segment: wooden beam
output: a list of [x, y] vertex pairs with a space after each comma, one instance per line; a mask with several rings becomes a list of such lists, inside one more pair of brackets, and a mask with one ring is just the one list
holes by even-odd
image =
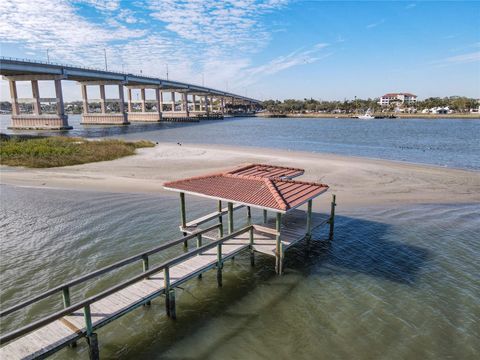
[[277, 233], [276, 238], [276, 273], [280, 275], [282, 272], [283, 252], [281, 240], [281, 233], [280, 235], [281, 228], [281, 224], [282, 214], [277, 212], [276, 217], [276, 229]]
[[307, 211], [307, 227], [306, 232], [307, 240], [311, 237], [312, 227], [312, 201], [311, 198], [308, 202]]
[[[186, 226], [186, 214], [185, 197], [185, 193], [181, 192], [180, 195], [181, 214], [181, 224], [182, 228], [185, 228]], [[188, 249], [188, 242], [186, 239], [184, 242], [184, 248], [187, 249]], [[183, 235], [186, 236], [186, 234], [187, 233], [183, 232]]]
[[334, 193], [332, 196], [331, 208], [331, 212], [329, 222], [330, 226], [329, 233], [329, 238], [330, 240], [333, 239], [334, 233], [334, 226], [335, 214], [336, 200], [336, 196]]
[[228, 203], [228, 230], [229, 234], [233, 233], [234, 229], [233, 216], [233, 203], [229, 202]]

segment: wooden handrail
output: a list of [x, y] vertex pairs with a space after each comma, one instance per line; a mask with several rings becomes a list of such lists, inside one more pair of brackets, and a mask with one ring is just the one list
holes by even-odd
[[215, 224], [208, 228], [194, 232], [191, 234], [186, 236], [161, 245], [157, 247], [144, 252], [119, 261], [95, 271], [72, 280], [66, 283], [57, 286], [35, 297], [15, 305], [0, 312], [0, 317], [5, 316], [48, 297], [67, 288], [81, 283], [93, 278], [107, 273], [139, 260], [143, 260], [145, 256], [151, 255], [194, 238], [198, 235], [215, 229], [221, 226], [221, 224]]
[[[45, 317], [23, 327], [6, 334], [0, 337], [0, 346], [19, 337], [35, 330], [87, 306], [125, 288], [154, 274], [172, 266], [184, 260], [197, 255], [202, 252], [213, 248], [222, 243], [248, 231], [252, 228], [252, 224], [241, 229], [220, 239], [176, 257], [157, 266], [149, 270], [131, 278], [115, 286], [105, 290], [73, 305], [63, 309]], [[179, 242], [183, 241], [183, 237]]]

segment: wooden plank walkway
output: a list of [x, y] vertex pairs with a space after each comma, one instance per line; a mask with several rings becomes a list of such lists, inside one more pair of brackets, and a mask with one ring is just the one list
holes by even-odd
[[[33, 359], [49, 353], [74, 341], [79, 337], [86, 335], [86, 330], [83, 310], [79, 310], [11, 342], [0, 348], [0, 359], [4, 360], [17, 359]], [[142, 305], [153, 298], [165, 293], [165, 281], [163, 272], [159, 272], [146, 279], [125, 288], [91, 304], [91, 316], [93, 328], [98, 328]], [[175, 287], [196, 276], [216, 266], [218, 257], [217, 248], [212, 248], [170, 267], [170, 287]], [[224, 261], [249, 248], [249, 244], [235, 239], [225, 241], [222, 245], [222, 260]]]

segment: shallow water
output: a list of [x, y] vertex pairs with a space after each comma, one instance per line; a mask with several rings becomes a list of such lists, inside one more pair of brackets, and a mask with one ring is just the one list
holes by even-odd
[[[251, 268], [247, 257], [241, 256], [225, 265], [223, 288], [217, 288], [214, 271], [207, 273], [202, 280], [190, 280], [177, 295], [177, 321], [171, 321], [164, 315], [164, 299], [155, 299], [150, 307], [140, 308], [98, 331], [102, 359], [140, 359], [275, 359], [370, 359], [374, 358], [397, 359], [476, 359], [480, 350], [480, 234], [480, 204], [460, 205], [431, 205], [343, 210], [340, 199], [337, 211], [335, 240], [326, 242], [326, 230], [318, 232], [309, 252], [303, 244], [287, 252], [285, 276], [275, 276], [273, 258], [258, 255], [256, 266]], [[0, 230], [2, 234], [0, 271], [2, 282], [0, 298], [4, 307], [14, 304], [14, 300], [37, 294], [66, 280], [178, 237], [178, 197], [27, 188], [1, 186]], [[2, 328], [8, 329], [30, 320], [53, 306], [61, 308], [61, 295], [2, 321]], [[117, 280], [142, 271], [140, 262], [122, 272], [74, 290], [73, 300], [108, 287]], [[192, 216], [209, 211], [215, 207], [214, 202], [186, 197]], [[87, 348], [82, 340], [76, 349], [63, 349], [55, 358], [87, 358]], [[160, 263], [162, 259], [182, 252], [180, 247], [152, 260], [152, 265]], [[246, 214], [239, 211], [238, 220]]]
[[[469, 169], [480, 169], [480, 119], [381, 119], [371, 120], [349, 119], [306, 119], [296, 118], [274, 119], [252, 118], [238, 118], [196, 123], [158, 123], [154, 124], [142, 123], [134, 123], [128, 126], [81, 126], [79, 115], [69, 115], [69, 122], [75, 129], [68, 132], [49, 132], [74, 136], [98, 137], [113, 136], [131, 139], [146, 139], [158, 142], [173, 142], [265, 147], [299, 151], [322, 152], [428, 164]], [[10, 117], [0, 115], [0, 131], [6, 131]], [[32, 131], [22, 133], [40, 133]]]

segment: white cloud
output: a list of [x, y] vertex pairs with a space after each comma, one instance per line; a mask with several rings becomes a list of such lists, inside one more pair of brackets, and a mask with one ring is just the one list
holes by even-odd
[[0, 13], [0, 40], [5, 43], [22, 43], [27, 49], [44, 52], [49, 48], [51, 57], [57, 61], [78, 63], [91, 66], [97, 64], [104, 50], [96, 50], [107, 46], [110, 42], [134, 39], [141, 37], [146, 33], [142, 30], [135, 30], [116, 23], [95, 24], [78, 15], [71, 3], [59, 0], [36, 0], [35, 5], [29, 0], [4, 0]]
[[152, 17], [165, 23], [166, 29], [172, 31], [182, 38], [215, 47], [228, 48], [237, 48], [237, 50], [253, 50], [261, 48], [270, 38], [270, 34], [259, 18], [266, 13], [282, 7], [287, 4], [288, 0], [269, 0], [265, 1], [251, 0], [229, 0], [225, 1], [211, 0], [192, 0], [179, 2], [174, 0], [150, 0], [149, 5]]
[[367, 25], [366, 26], [367, 29], [373, 28], [378, 26], [384, 23], [386, 21], [383, 19], [379, 21], [374, 23], [371, 23]]
[[82, 3], [93, 7], [101, 11], [113, 11], [118, 9], [120, 5], [120, 0], [74, 0], [75, 3]]
[[442, 60], [440, 62], [444, 64], [459, 64], [475, 62], [480, 62], [480, 51], [476, 51], [478, 52], [475, 52], [449, 57]]
[[[262, 16], [285, 6], [289, 0], [229, 0], [225, 1], [207, 0], [189, 0], [180, 2], [171, 0], [150, 0], [146, 3], [130, 3], [127, 9], [117, 0], [38, 0], [34, 3], [29, 0], [4, 0], [0, 12], [0, 42], [17, 44], [25, 49], [25, 54], [32, 57], [36, 54], [44, 58], [48, 48], [51, 61], [100, 68], [104, 68], [104, 48], [107, 54], [109, 69], [165, 77], [167, 63], [171, 79], [201, 84], [204, 77], [206, 86], [225, 89], [228, 81], [229, 90], [243, 92], [245, 86], [250, 86], [265, 77], [296, 66], [312, 63], [328, 55], [323, 53], [326, 44], [317, 44], [308, 49], [299, 49], [284, 56], [280, 56], [262, 65], [252, 66], [251, 55], [266, 45], [272, 32], [264, 22]], [[82, 16], [85, 5], [98, 11], [94, 19]], [[73, 96], [78, 97], [78, 89], [72, 87], [75, 92]], [[255, 96], [254, 90], [250, 89], [249, 96]], [[150, 19], [145, 13], [151, 13]], [[141, 25], [148, 21], [148, 26]]]

